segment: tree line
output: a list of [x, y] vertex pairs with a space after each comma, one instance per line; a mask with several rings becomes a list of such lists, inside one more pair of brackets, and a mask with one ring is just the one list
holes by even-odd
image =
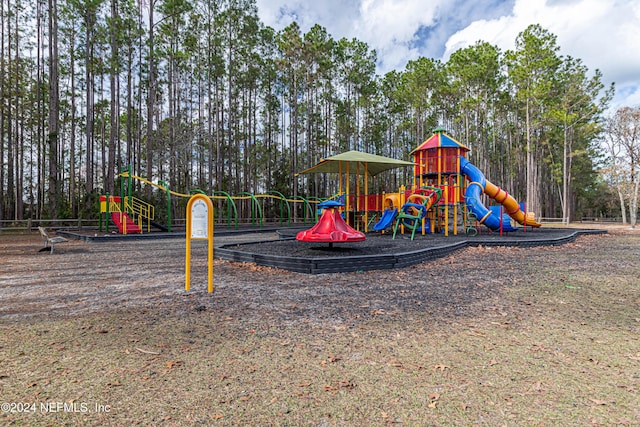
[[[603, 151], [600, 146], [606, 121], [603, 116], [615, 88], [605, 87], [600, 70], [590, 71], [581, 59], [560, 55], [556, 35], [535, 24], [518, 34], [514, 49], [506, 51], [482, 41], [453, 53], [446, 61], [422, 57], [408, 62], [405, 69], [376, 75], [377, 52], [358, 39], [335, 39], [319, 24], [304, 34], [295, 22], [278, 32], [258, 19], [256, 0], [36, 0], [0, 0], [0, 129], [0, 219], [96, 217], [98, 194], [118, 192], [118, 173], [130, 164], [134, 174], [155, 182], [162, 180], [178, 192], [190, 190], [263, 193], [272, 189], [292, 197], [303, 195], [325, 197], [338, 191], [334, 176], [295, 174], [333, 154], [354, 149], [409, 161], [409, 153], [439, 126], [472, 150], [469, 157], [493, 182], [499, 183], [541, 216], [569, 218], [616, 214], [616, 193], [599, 172]], [[373, 192], [411, 182], [409, 169], [384, 173], [370, 187]], [[149, 186], [136, 183], [136, 191], [151, 200], [162, 197]]]

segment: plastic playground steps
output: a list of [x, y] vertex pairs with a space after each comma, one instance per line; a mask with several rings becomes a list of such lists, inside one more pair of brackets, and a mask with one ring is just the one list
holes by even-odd
[[416, 190], [414, 194], [410, 195], [397, 216], [397, 220], [394, 227], [393, 236], [394, 240], [400, 225], [407, 227], [411, 230], [411, 240], [414, 239], [416, 230], [421, 227], [423, 219], [426, 217], [427, 213], [432, 206], [439, 201], [442, 193], [439, 189], [429, 188]]
[[125, 234], [124, 227], [126, 223], [126, 234], [139, 234], [143, 232], [138, 225], [134, 222], [130, 216], [123, 212], [111, 212], [111, 217], [113, 221], [119, 229], [120, 233]]
[[[468, 207], [476, 216], [480, 222], [495, 231], [500, 230], [501, 222], [500, 215], [494, 213], [482, 204], [479, 197], [484, 193], [502, 205], [506, 213], [517, 222], [523, 225], [534, 227], [541, 227], [540, 223], [536, 221], [533, 213], [529, 213], [525, 214], [521, 209], [517, 201], [504, 190], [488, 181], [480, 170], [465, 158], [460, 156], [461, 173], [467, 177], [470, 181], [465, 194], [465, 199]], [[505, 225], [503, 220], [502, 222], [503, 230]]]
[[310, 229], [298, 232], [295, 239], [299, 241], [321, 243], [350, 242], [364, 241], [366, 238], [365, 234], [354, 229], [347, 224], [345, 222], [337, 208], [338, 204], [334, 205], [327, 205], [320, 218], [317, 224]]
[[398, 209], [394, 208], [390, 209], [386, 209], [383, 213], [380, 219], [373, 227], [373, 231], [381, 231], [391, 227], [398, 213]]

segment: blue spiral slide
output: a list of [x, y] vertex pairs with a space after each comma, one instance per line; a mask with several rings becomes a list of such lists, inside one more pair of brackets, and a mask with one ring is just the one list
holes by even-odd
[[481, 222], [491, 230], [498, 231], [502, 228], [503, 231], [515, 231], [518, 229], [511, 225], [510, 217], [507, 213], [503, 213], [502, 218], [502, 223], [501, 225], [500, 210], [490, 210], [482, 203], [480, 198], [485, 191], [488, 182], [481, 171], [464, 157], [460, 157], [461, 174], [468, 178], [470, 182], [465, 193], [465, 200], [468, 208]]

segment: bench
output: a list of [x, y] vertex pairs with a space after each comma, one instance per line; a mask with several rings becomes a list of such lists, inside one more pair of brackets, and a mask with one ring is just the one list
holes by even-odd
[[57, 243], [61, 243], [69, 241], [61, 236], [50, 237], [45, 228], [41, 227], [38, 227], [40, 233], [44, 241], [45, 245], [46, 246], [39, 251], [43, 251], [50, 248], [50, 253], [53, 254], [54, 250], [54, 245]]

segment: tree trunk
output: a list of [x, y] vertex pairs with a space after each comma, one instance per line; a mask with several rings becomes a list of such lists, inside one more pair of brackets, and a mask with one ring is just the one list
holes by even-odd
[[562, 221], [564, 225], [568, 225], [569, 221], [569, 209], [568, 190], [570, 179], [570, 169], [568, 163], [569, 159], [568, 151], [569, 153], [568, 140], [568, 131], [566, 120], [563, 125], [563, 164], [562, 185], [563, 183], [561, 199], [562, 211]]
[[70, 177], [69, 182], [69, 199], [71, 216], [75, 218], [78, 214], [78, 211], [76, 201], [76, 171], [75, 167], [76, 135], [76, 126], [75, 83], [75, 52], [74, 54], [75, 35], [73, 29], [70, 36], [70, 76], [71, 96], [70, 141], [70, 146], [69, 161], [70, 165], [69, 170]]
[[629, 214], [630, 225], [633, 230], [636, 225], [637, 217], [638, 203], [638, 199], [640, 187], [640, 180], [635, 177], [636, 173], [635, 168], [632, 172], [634, 176], [636, 182], [633, 182], [633, 186], [630, 203], [629, 204], [629, 210], [630, 216]]
[[[5, 210], [5, 190], [4, 186], [5, 178], [5, 163], [4, 142], [0, 140], [0, 221], [4, 220]], [[0, 79], [0, 134], [4, 135], [6, 122], [5, 119], [5, 106], [4, 102], [5, 96], [5, 79]], [[4, 1], [0, 0], [0, 58], [5, 58], [5, 23], [4, 18], [5, 14], [4, 9]], [[4, 60], [0, 60], [0, 76], [6, 76], [7, 74]], [[36, 47], [39, 53], [39, 43]]]
[[57, 219], [58, 215], [59, 185], [58, 180], [58, 149], [59, 127], [59, 98], [58, 71], [57, 6], [57, 0], [49, 0], [49, 107], [48, 130], [49, 152], [49, 205], [50, 215], [53, 220]]
[[106, 181], [104, 184], [105, 191], [111, 194], [114, 194], [116, 159], [116, 148], [118, 136], [119, 121], [118, 102], [117, 94], [118, 96], [117, 78], [119, 66], [118, 65], [119, 58], [117, 37], [116, 33], [118, 30], [118, 13], [116, 0], [111, 0], [111, 17], [112, 21], [110, 25], [110, 46], [111, 50], [110, 79], [110, 127], [108, 147], [108, 159]]
[[[153, 129], [156, 89], [155, 75], [154, 34], [154, 1], [149, 1], [149, 15], [148, 19], [149, 27], [149, 36], [148, 41], [149, 55], [148, 66], [149, 68], [147, 102], [147, 130], [146, 153], [146, 180], [153, 181], [153, 157], [154, 153], [153, 134]], [[147, 197], [151, 198], [151, 186], [147, 186]]]
[[[93, 93], [94, 89], [93, 72], [92, 68], [93, 64], [93, 26], [94, 24], [90, 10], [87, 8], [85, 18], [85, 29], [86, 33], [85, 48], [85, 76], [86, 118], [85, 134], [86, 152], [86, 158], [85, 162], [86, 174], [86, 194], [89, 195], [93, 192], [94, 186], [94, 156], [93, 152], [94, 148], [94, 106]], [[88, 196], [85, 207], [88, 213], [91, 209], [91, 202]]]
[[533, 195], [535, 191], [534, 180], [534, 168], [533, 153], [531, 139], [531, 134], [530, 111], [529, 100], [527, 97], [526, 104], [526, 116], [525, 120], [526, 132], [526, 196], [527, 210], [532, 212], [535, 208], [533, 201]]

